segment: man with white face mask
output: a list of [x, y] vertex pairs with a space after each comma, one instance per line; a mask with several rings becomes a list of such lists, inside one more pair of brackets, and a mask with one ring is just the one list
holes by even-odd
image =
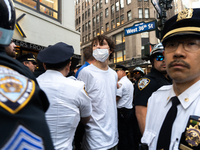
[[118, 142], [117, 119], [116, 93], [117, 89], [117, 82], [118, 78], [116, 72], [108, 66], [108, 62], [112, 57], [114, 50], [115, 45], [113, 41], [109, 38], [104, 35], [96, 36], [92, 41], [93, 56], [98, 61], [84, 68], [79, 74], [78, 79], [85, 82], [86, 90], [89, 96], [92, 100], [92, 113], [90, 121], [86, 125], [85, 129], [86, 131], [85, 135], [83, 139], [83, 149], [88, 150], [110, 149], [114, 150]]

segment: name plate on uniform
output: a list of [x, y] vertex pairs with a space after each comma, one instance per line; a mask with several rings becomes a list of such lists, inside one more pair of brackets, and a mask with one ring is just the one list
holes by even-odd
[[191, 115], [189, 119], [187, 125], [185, 129], [185, 132], [183, 132], [181, 138], [180, 142], [179, 147], [180, 150], [200, 150], [200, 117], [198, 116]]

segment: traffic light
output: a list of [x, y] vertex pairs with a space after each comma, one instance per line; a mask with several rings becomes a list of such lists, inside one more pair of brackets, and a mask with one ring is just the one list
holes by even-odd
[[150, 43], [148, 43], [144, 45], [144, 49], [141, 49], [141, 59], [144, 60], [149, 60], [150, 58], [150, 53], [153, 48], [154, 45]]

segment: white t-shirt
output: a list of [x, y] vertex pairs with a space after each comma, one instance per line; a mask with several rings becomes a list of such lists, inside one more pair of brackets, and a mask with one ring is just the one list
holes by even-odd
[[68, 150], [72, 150], [72, 143], [74, 136], [76, 128], [80, 120], [80, 116], [83, 117], [87, 117], [91, 115], [92, 111], [91, 103], [91, 99], [87, 96], [84, 90], [84, 83], [80, 81], [76, 81], [72, 79], [64, 77], [59, 71], [49, 70], [47, 70], [47, 71], [38, 77], [37, 80], [41, 88], [46, 94], [50, 103], [50, 106], [46, 113], [46, 119], [49, 126], [51, 135], [55, 149], [64, 150], [62, 149]]
[[86, 131], [85, 136], [83, 142], [83, 149], [88, 150], [105, 150], [114, 147], [118, 142], [117, 118], [116, 96], [117, 86], [117, 75], [115, 71], [110, 68], [109, 69], [105, 71], [98, 68], [92, 64], [82, 69], [83, 70], [79, 73], [78, 80], [84, 81], [86, 86], [86, 90], [89, 96], [92, 100], [92, 115], [90, 120], [86, 125]]
[[126, 77], [128, 76], [125, 76], [121, 78], [118, 82], [120, 86], [121, 87], [117, 89], [117, 96], [121, 97], [120, 98], [117, 105], [118, 108], [123, 108], [123, 107], [128, 109], [132, 109], [133, 108], [132, 104], [133, 100], [133, 94], [134, 88], [132, 82]]

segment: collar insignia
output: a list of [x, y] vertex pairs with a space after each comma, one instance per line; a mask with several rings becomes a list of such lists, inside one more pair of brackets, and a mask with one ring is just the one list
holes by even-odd
[[193, 14], [193, 9], [191, 8], [187, 9], [182, 10], [179, 14], [178, 14], [176, 22], [177, 21], [179, 21], [184, 19], [188, 19], [192, 18]]

